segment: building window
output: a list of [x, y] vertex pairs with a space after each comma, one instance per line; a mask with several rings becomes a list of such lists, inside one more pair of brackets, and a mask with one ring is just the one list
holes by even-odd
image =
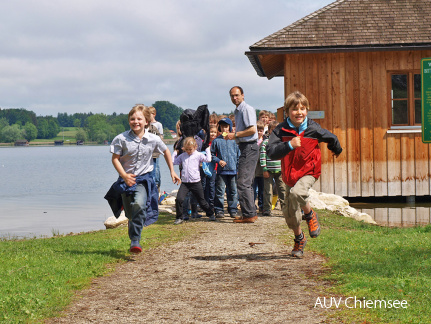
[[390, 73], [390, 87], [391, 91], [390, 95], [391, 115], [392, 126], [416, 126], [421, 125], [421, 78], [420, 71], [404, 71], [402, 72], [394, 72]]

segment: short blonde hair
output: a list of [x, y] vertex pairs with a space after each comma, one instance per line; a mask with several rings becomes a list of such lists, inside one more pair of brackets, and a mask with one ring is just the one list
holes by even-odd
[[151, 106], [152, 107], [148, 107], [149, 110], [152, 115], [156, 115], [156, 109], [155, 108]]
[[288, 113], [290, 108], [295, 107], [300, 103], [308, 110], [309, 110], [309, 102], [307, 98], [302, 93], [298, 91], [294, 91], [293, 93], [289, 94], [286, 98], [284, 105], [284, 110], [287, 115]]
[[191, 147], [189, 146], [197, 147], [197, 145], [196, 141], [194, 137], [186, 137], [183, 141], [182, 143], [182, 147], [184, 148]]
[[149, 110], [145, 105], [141, 104], [137, 104], [131, 109], [128, 115], [128, 120], [130, 120], [131, 116], [138, 111], [142, 113], [145, 118], [147, 122], [147, 123], [144, 128], [148, 128], [150, 126], [151, 114]]
[[276, 126], [280, 123], [278, 122], [274, 120], [275, 121], [271, 121], [268, 126], [268, 132], [270, 132], [276, 128]]

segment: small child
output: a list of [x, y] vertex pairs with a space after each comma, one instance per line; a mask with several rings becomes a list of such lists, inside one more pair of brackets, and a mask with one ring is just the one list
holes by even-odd
[[[255, 201], [257, 197], [258, 202], [258, 206], [259, 212], [263, 212], [263, 200], [264, 184], [263, 169], [258, 160], [256, 165], [255, 172], [255, 176], [253, 184], [254, 198]], [[261, 145], [263, 141], [264, 129], [265, 124], [262, 120], [258, 120], [256, 126], [257, 124], [257, 130], [258, 136], [257, 143], [260, 151], [260, 149]], [[266, 115], [266, 110], [265, 113]]]
[[[208, 165], [208, 169], [211, 173], [211, 176], [207, 175], [203, 172], [201, 172], [202, 183], [204, 190], [204, 195], [205, 199], [209, 204], [210, 208], [214, 209], [215, 190], [216, 176], [216, 164], [212, 157], [212, 161]], [[217, 136], [217, 127], [214, 125], [210, 125], [209, 132], [210, 130], [210, 143], [209, 141], [210, 148], [213, 141]]]
[[121, 204], [124, 208], [125, 214], [129, 220], [128, 225], [128, 233], [131, 241], [130, 252], [134, 253], [138, 253], [142, 251], [140, 243], [142, 228], [155, 222], [158, 217], [158, 191], [151, 173], [154, 167], [152, 157], [153, 152], [163, 153], [171, 174], [172, 181], [179, 184], [180, 178], [175, 174], [170, 152], [159, 136], [152, 134], [148, 132], [149, 122], [151, 119], [151, 114], [148, 108], [143, 105], [137, 105], [132, 108], [128, 115], [129, 123], [131, 129], [116, 136], [111, 143], [110, 150], [112, 154], [112, 162], [119, 175], [118, 179], [111, 188], [105, 197], [110, 204], [116, 217], [121, 213]]
[[197, 151], [198, 146], [194, 137], [186, 137], [182, 143], [182, 149], [184, 152], [177, 156], [179, 150], [175, 150], [173, 156], [173, 164], [178, 165], [182, 164], [182, 172], [181, 170], [182, 181], [177, 194], [176, 203], [176, 219], [174, 223], [176, 225], [183, 223], [182, 215], [183, 209], [183, 204], [187, 194], [190, 191], [198, 201], [199, 205], [206, 213], [210, 220], [214, 220], [214, 211], [213, 211], [204, 197], [204, 192], [202, 186], [200, 172], [200, 162], [211, 162], [210, 146], [205, 150], [206, 155]]
[[334, 156], [338, 157], [342, 150], [337, 137], [314, 121], [307, 118], [309, 107], [308, 99], [300, 91], [295, 91], [287, 96], [283, 107], [288, 118], [276, 127], [270, 136], [267, 148], [268, 157], [274, 160], [281, 159], [282, 176], [286, 186], [285, 206], [283, 212], [288, 227], [293, 230], [295, 236], [293, 249], [290, 254], [295, 257], [301, 258], [307, 241], [300, 225], [302, 218], [302, 210], [309, 229], [309, 234], [313, 239], [320, 234], [320, 227], [317, 213], [312, 209], [308, 200], [309, 196], [309, 190], [320, 176], [321, 172], [321, 153], [318, 143], [323, 142], [327, 143], [328, 149], [332, 151]]
[[[153, 152], [153, 158], [154, 168], [152, 173], [153, 177], [160, 193], [161, 179], [160, 168], [159, 163], [159, 159], [158, 159], [160, 154], [155, 152], [154, 154]], [[156, 109], [153, 107], [148, 107], [149, 110], [151, 114], [150, 126], [151, 125], [157, 128], [158, 132], [158, 136], [163, 140], [164, 135], [163, 134], [163, 128], [162, 124], [155, 119], [156, 115]]]
[[[275, 196], [276, 200], [278, 195], [280, 200], [282, 209], [284, 208], [285, 190], [285, 185], [282, 179], [281, 172], [281, 160], [274, 160], [270, 159], [267, 155], [267, 148], [269, 139], [267, 137], [262, 143], [260, 151], [260, 164], [263, 168], [264, 186], [263, 211], [262, 216], [271, 216], [272, 207], [273, 185], [275, 183], [276, 192]], [[269, 136], [278, 124], [279, 123], [273, 120], [268, 126], [268, 130]]]
[[217, 218], [224, 218], [224, 196], [226, 190], [227, 196], [228, 212], [233, 219], [237, 214], [238, 197], [236, 181], [238, 161], [240, 153], [239, 148], [235, 140], [225, 140], [223, 134], [226, 133], [232, 132], [232, 121], [226, 117], [219, 121], [219, 125], [218, 130], [221, 135], [214, 139], [211, 145], [211, 153], [213, 161], [217, 164], [216, 191], [214, 201], [214, 207]]

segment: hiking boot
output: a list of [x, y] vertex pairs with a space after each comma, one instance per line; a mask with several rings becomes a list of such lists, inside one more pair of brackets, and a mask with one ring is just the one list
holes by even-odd
[[235, 223], [254, 223], [258, 218], [257, 214], [256, 216], [250, 217], [243, 217], [243, 216], [239, 218], [237, 218], [238, 216], [232, 221]]
[[182, 219], [179, 218], [175, 220], [174, 225], [178, 225], [184, 222]]
[[131, 241], [130, 252], [133, 253], [138, 253], [142, 252], [142, 249], [139, 243], [139, 241]]
[[315, 238], [320, 234], [320, 230], [321, 230], [318, 219], [318, 216], [316, 212], [312, 209], [311, 212], [311, 216], [307, 217], [305, 217], [309, 230], [310, 237]]
[[298, 240], [294, 239], [294, 247], [292, 251], [291, 252], [291, 256], [299, 258], [302, 258], [303, 256], [304, 247], [305, 247], [307, 240], [305, 236], [305, 234], [303, 234], [303, 238], [302, 240]]

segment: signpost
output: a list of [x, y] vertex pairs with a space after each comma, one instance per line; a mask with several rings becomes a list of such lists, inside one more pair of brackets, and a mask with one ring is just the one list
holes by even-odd
[[422, 143], [431, 143], [431, 58], [425, 58], [421, 60], [421, 92], [422, 130]]

